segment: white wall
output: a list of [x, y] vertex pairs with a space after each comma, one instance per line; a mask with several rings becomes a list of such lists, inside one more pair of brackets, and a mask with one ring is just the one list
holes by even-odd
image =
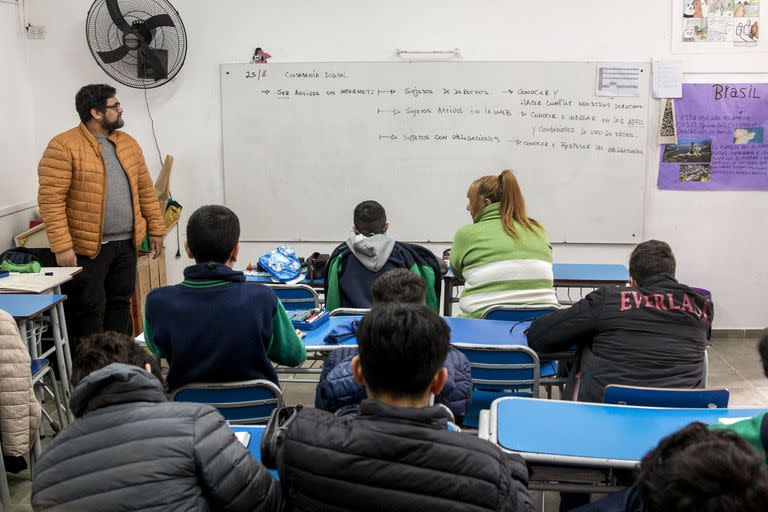
[[[330, 61], [376, 61], [394, 59], [394, 48], [424, 50], [461, 48], [464, 60], [646, 60], [670, 55], [672, 26], [670, 2], [619, 2], [608, 0], [551, 0], [547, 2], [428, 0], [392, 0], [380, 3], [345, 0], [221, 1], [172, 0], [185, 22], [190, 47], [184, 69], [171, 84], [148, 92], [161, 149], [176, 156], [172, 189], [188, 215], [199, 205], [223, 201], [219, 63], [247, 61], [257, 44], [273, 55], [273, 62]], [[758, 221], [768, 215], [768, 196], [762, 192], [669, 192], [656, 190], [656, 157], [651, 153], [648, 163], [645, 237], [668, 240], [677, 254], [680, 280], [712, 289], [717, 302], [716, 328], [758, 328], [768, 324], [759, 295], [768, 282], [764, 262], [768, 244]], [[92, 81], [110, 82], [91, 57], [84, 39], [84, 23], [90, 0], [27, 0], [28, 21], [48, 27], [47, 41], [28, 41], [29, 69], [35, 104], [35, 149], [38, 154], [53, 135], [77, 123], [72, 100], [78, 86]], [[738, 75], [743, 72], [768, 71], [768, 60], [752, 52], [711, 55], [683, 55], [689, 81], [702, 78], [694, 73], [728, 73], [716, 79], [768, 81], [768, 75]], [[141, 92], [118, 86], [127, 130], [139, 139], [154, 175], [160, 169]], [[555, 247], [555, 259], [560, 262], [625, 262], [631, 246], [568, 245]], [[179, 280], [186, 258], [175, 260], [175, 237], [165, 243], [169, 249], [169, 281]], [[249, 243], [242, 248], [243, 260], [254, 260], [269, 247]], [[326, 245], [295, 245], [299, 254], [334, 247], [330, 242]], [[307, 218], [323, 203], [307, 201]], [[339, 226], [339, 239], [347, 236], [349, 226]]]
[[0, 81], [0, 125], [0, 215], [0, 252], [12, 246], [12, 236], [26, 229], [35, 205], [37, 184], [36, 173], [36, 164], [39, 157], [36, 153], [34, 123], [34, 105], [29, 76], [30, 65], [27, 53], [26, 33], [22, 27], [20, 9], [14, 4], [0, 3], [0, 62], [3, 72]]

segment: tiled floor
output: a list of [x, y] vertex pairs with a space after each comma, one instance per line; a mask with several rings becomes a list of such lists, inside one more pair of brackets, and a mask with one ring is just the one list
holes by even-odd
[[[768, 380], [764, 375], [757, 351], [755, 339], [723, 339], [714, 339], [709, 354], [709, 387], [727, 387], [730, 391], [730, 406], [768, 406]], [[31, 483], [29, 479], [29, 472], [25, 471], [18, 475], [9, 475], [8, 479], [11, 489], [12, 501], [15, 505], [12, 511], [30, 511], [29, 502], [31, 490]], [[315, 384], [287, 383], [284, 389], [285, 399], [288, 404], [300, 403], [311, 407], [314, 403]], [[559, 500], [557, 494], [547, 493], [545, 511], [557, 511]], [[535, 503], [539, 504], [540, 498], [539, 493], [532, 493]]]

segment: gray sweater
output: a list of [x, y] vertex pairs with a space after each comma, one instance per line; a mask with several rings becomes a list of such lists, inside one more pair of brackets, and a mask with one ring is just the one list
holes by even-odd
[[77, 511], [81, 512], [98, 511], [272, 511], [280, 508], [281, 496], [279, 484], [262, 465], [254, 460], [214, 408], [202, 404], [167, 402], [160, 383], [154, 376], [135, 366], [113, 364], [92, 373], [77, 386], [71, 398], [72, 409], [77, 419], [54, 438], [39, 460], [32, 490], [32, 506], [36, 510]]
[[134, 217], [131, 191], [127, 176], [117, 156], [114, 144], [105, 137], [97, 136], [96, 138], [101, 144], [103, 158], [106, 170], [106, 191], [107, 197], [103, 228], [102, 242], [132, 239]]

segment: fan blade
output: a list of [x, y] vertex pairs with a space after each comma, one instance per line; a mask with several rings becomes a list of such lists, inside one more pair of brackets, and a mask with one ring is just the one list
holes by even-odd
[[144, 62], [150, 66], [152, 71], [153, 79], [157, 81], [167, 77], [167, 73], [164, 73], [161, 62], [153, 52], [151, 48], [148, 45], [144, 44], [139, 47], [139, 51], [144, 58]]
[[117, 27], [121, 32], [127, 32], [131, 30], [130, 26], [124, 17], [120, 10], [117, 0], [107, 0], [106, 5], [110, 16]]
[[160, 15], [156, 15], [149, 18], [145, 21], [146, 26], [150, 29], [154, 29], [165, 26], [170, 27], [176, 27], [172, 20], [170, 16], [166, 14], [162, 14]]
[[113, 50], [107, 51], [97, 52], [100, 57], [104, 63], [112, 63], [118, 61], [124, 57], [131, 50], [126, 46], [124, 45], [120, 47]]

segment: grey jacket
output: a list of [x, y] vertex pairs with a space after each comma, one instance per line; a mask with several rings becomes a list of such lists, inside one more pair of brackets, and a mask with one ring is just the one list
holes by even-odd
[[39, 460], [32, 490], [32, 506], [36, 510], [77, 511], [270, 511], [279, 509], [281, 502], [279, 485], [262, 465], [255, 461], [229, 428], [220, 414], [212, 407], [200, 404], [167, 402], [160, 383], [154, 376], [135, 366], [113, 364], [92, 373], [77, 386], [71, 398], [71, 407], [77, 419], [54, 439]]
[[388, 237], [384, 234], [379, 234], [368, 237], [359, 234], [349, 238], [346, 243], [350, 250], [365, 268], [372, 272], [377, 272], [382, 269], [389, 259], [394, 247], [395, 240]]

